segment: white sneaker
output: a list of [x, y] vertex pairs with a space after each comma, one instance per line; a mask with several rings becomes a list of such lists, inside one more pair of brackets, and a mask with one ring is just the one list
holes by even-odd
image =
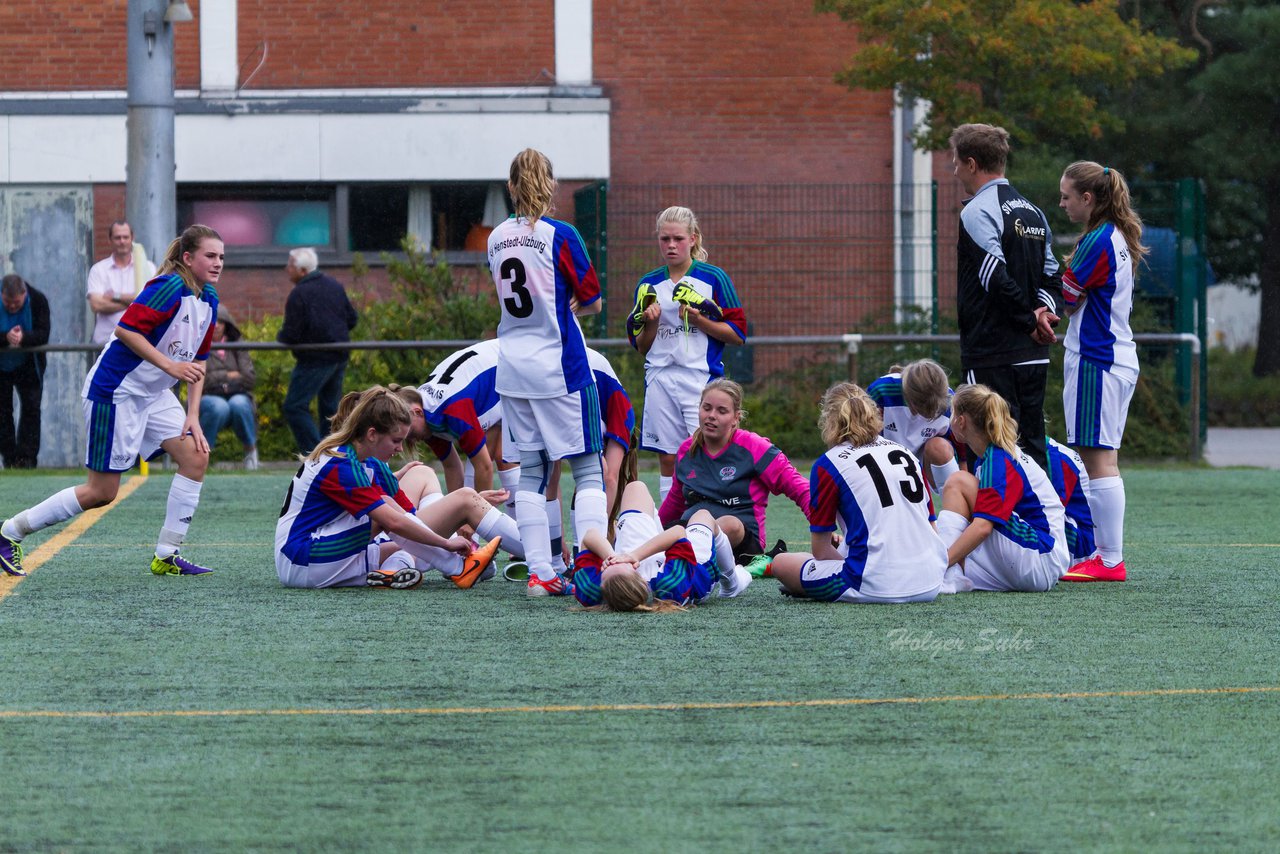
[[244, 459], [244, 465], [246, 470], [251, 471], [259, 470], [260, 466], [259, 458], [257, 449], [255, 448], [248, 453]]
[[954, 565], [948, 567], [945, 573], [940, 591], [941, 594], [951, 594], [969, 592], [975, 588], [973, 582], [964, 575], [958, 566]]
[[717, 596], [721, 598], [734, 598], [742, 594], [749, 586], [753, 579], [750, 573], [743, 567], [735, 564], [733, 578], [731, 579], [722, 576], [716, 589]]

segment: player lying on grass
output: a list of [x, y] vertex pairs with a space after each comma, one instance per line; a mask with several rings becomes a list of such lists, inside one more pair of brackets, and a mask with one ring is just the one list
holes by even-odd
[[[833, 602], [895, 603], [932, 601], [942, 590], [947, 561], [946, 550], [932, 524], [934, 508], [917, 459], [905, 447], [880, 435], [883, 425], [877, 402], [855, 383], [838, 383], [825, 392], [818, 424], [828, 451], [813, 464], [810, 480], [810, 507], [811, 553], [783, 553], [774, 558], [771, 572], [791, 595]], [[840, 530], [842, 545], [836, 546], [831, 533]]]
[[887, 374], [871, 382], [866, 390], [880, 409], [884, 422], [882, 433], [886, 438], [903, 446], [932, 471], [927, 472], [935, 490], [940, 493], [950, 475], [959, 469], [950, 435], [950, 403], [952, 392], [945, 369], [932, 359], [920, 359], [901, 366], [892, 366]]
[[956, 440], [967, 444], [977, 457], [976, 475], [958, 471], [949, 478], [943, 494], [943, 511], [938, 515], [937, 530], [948, 547], [948, 565], [961, 565], [968, 580], [979, 590], [1045, 591], [1052, 588], [1069, 564], [1063, 505], [1044, 471], [1017, 447], [1017, 427], [1003, 398], [983, 384], [963, 385], [953, 396], [951, 428]]
[[751, 576], [734, 564], [731, 545], [708, 511], [697, 511], [686, 526], [676, 525], [663, 530], [656, 515], [653, 499], [644, 483], [636, 481], [625, 486], [613, 545], [595, 529], [587, 534], [575, 562], [574, 585], [576, 599], [584, 606], [615, 611], [655, 611], [676, 610], [703, 602], [713, 594], [729, 599], [740, 595], [751, 582]]
[[[470, 588], [483, 574], [504, 536], [506, 550], [522, 555], [514, 523], [473, 490], [463, 488], [416, 510], [385, 462], [402, 448], [411, 420], [406, 405], [386, 388], [376, 386], [361, 394], [353, 409], [309, 455], [290, 484], [276, 529], [276, 568], [281, 581], [285, 586], [315, 588], [360, 585], [410, 588], [421, 582], [424, 568], [435, 568], [461, 588]], [[454, 531], [463, 524], [470, 524], [489, 544], [474, 553], [471, 540], [460, 536], [443, 536], [437, 531]], [[385, 531], [391, 542], [375, 543], [376, 536]], [[411, 563], [404, 556], [388, 561], [401, 549], [414, 559]]]
[[[0, 569], [11, 575], [23, 575], [21, 541], [30, 534], [59, 523], [90, 509], [109, 505], [118, 494], [122, 474], [141, 455], [146, 460], [167, 452], [179, 465], [170, 486], [164, 522], [150, 567], [154, 574], [164, 576], [199, 576], [211, 571], [178, 555], [196, 510], [209, 460], [209, 448], [198, 418], [204, 375], [219, 301], [214, 288], [224, 264], [224, 246], [216, 230], [193, 224], [171, 243], [159, 271], [124, 313], [114, 333], [88, 374], [82, 391], [87, 437], [85, 465], [88, 470], [86, 483], [65, 489], [5, 521], [0, 529]], [[187, 383], [188, 397], [186, 412], [171, 390], [179, 382]]]

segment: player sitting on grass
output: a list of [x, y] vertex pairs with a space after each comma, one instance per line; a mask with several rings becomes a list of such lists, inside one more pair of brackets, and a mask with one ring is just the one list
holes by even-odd
[[[508, 536], [507, 550], [520, 551], [513, 522], [473, 490], [463, 489], [416, 510], [385, 462], [399, 451], [408, 432], [410, 417], [407, 406], [388, 389], [376, 386], [361, 394], [353, 409], [307, 458], [290, 485], [276, 530], [276, 561], [278, 577], [285, 586], [314, 588], [360, 585], [407, 588], [420, 584], [423, 567], [435, 568], [461, 588], [471, 588], [488, 566], [503, 535]], [[474, 553], [471, 541], [461, 536], [442, 537], [437, 531], [453, 531], [463, 524], [471, 524], [489, 543]], [[387, 532], [391, 542], [379, 544], [374, 539], [379, 532]], [[402, 556], [392, 560], [400, 549], [414, 560]]]
[[[823, 395], [819, 425], [828, 451], [814, 463], [810, 478], [810, 522], [812, 553], [783, 553], [773, 559], [772, 572], [789, 594], [832, 602], [894, 603], [931, 601], [942, 591], [947, 552], [932, 525], [933, 506], [917, 460], [905, 447], [880, 436], [883, 425], [877, 402], [855, 383], [838, 383]], [[839, 528], [844, 543], [837, 547], [831, 534]]]
[[950, 436], [950, 401], [952, 392], [945, 369], [932, 359], [920, 359], [901, 366], [890, 367], [889, 373], [871, 382], [866, 390], [882, 412], [884, 423], [882, 435], [903, 446], [932, 470], [927, 473], [936, 491], [940, 493], [950, 475], [959, 470]]
[[988, 386], [977, 384], [961, 386], [952, 399], [952, 432], [957, 440], [967, 444], [978, 458], [976, 475], [958, 471], [949, 478], [943, 494], [943, 510], [937, 520], [937, 530], [948, 547], [948, 565], [959, 565], [976, 590], [1045, 591], [1051, 589], [1066, 570], [1070, 561], [1064, 525], [1065, 511], [1045, 472], [1017, 446], [1017, 428], [1006, 402]]
[[613, 546], [596, 530], [587, 533], [575, 563], [574, 586], [577, 599], [584, 606], [615, 611], [656, 611], [677, 610], [703, 602], [714, 593], [724, 599], [736, 597], [748, 588], [752, 577], [733, 562], [732, 547], [707, 510], [695, 512], [687, 527], [678, 525], [663, 530], [656, 515], [654, 503], [646, 485], [637, 481], [626, 485], [616, 526], [615, 542]]

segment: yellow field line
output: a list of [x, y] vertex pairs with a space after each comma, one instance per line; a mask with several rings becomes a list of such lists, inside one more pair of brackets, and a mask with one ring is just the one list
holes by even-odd
[[[72, 543], [108, 512], [123, 501], [145, 482], [147, 478], [140, 476], [133, 476], [123, 482], [115, 500], [110, 505], [86, 511], [75, 518], [62, 530], [46, 541], [32, 553], [24, 557], [23, 568], [29, 575]], [[23, 576], [0, 575], [0, 601], [11, 594], [22, 580]]]
[[1280, 686], [1245, 686], [1239, 687], [1164, 689], [1117, 691], [937, 696], [933, 697], [839, 698], [783, 701], [779, 700], [666, 703], [555, 705], [496, 707], [465, 707], [281, 709], [74, 711], [56, 710], [0, 710], [0, 719], [63, 718], [166, 718], [318, 716], [448, 716], [514, 714], [543, 714], [599, 712], [730, 710], [885, 705], [906, 705], [1024, 700], [1063, 700], [1225, 695], [1280, 692]]

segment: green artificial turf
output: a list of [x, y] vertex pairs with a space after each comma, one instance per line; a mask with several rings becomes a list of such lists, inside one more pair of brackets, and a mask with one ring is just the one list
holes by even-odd
[[[285, 590], [271, 564], [274, 525], [288, 473], [211, 474], [185, 552], [220, 571], [205, 578], [155, 578], [147, 570], [170, 478], [162, 471], [0, 602], [0, 764], [11, 807], [0, 812], [0, 850], [138, 849], [585, 850], [968, 849], [973, 850], [1274, 848], [1280, 844], [1280, 689], [1229, 694], [1223, 688], [1279, 689], [1280, 531], [1273, 520], [1280, 473], [1248, 470], [1128, 469], [1127, 583], [1061, 586], [1047, 594], [970, 594], [905, 606], [828, 605], [784, 599], [771, 579], [757, 580], [741, 599], [663, 615], [584, 613], [561, 600], [528, 600], [520, 586], [499, 579], [462, 592], [436, 578], [413, 591]], [[76, 475], [3, 475], [0, 517], [78, 480]], [[769, 533], [801, 549], [809, 536], [801, 515], [784, 499], [774, 499]]]

